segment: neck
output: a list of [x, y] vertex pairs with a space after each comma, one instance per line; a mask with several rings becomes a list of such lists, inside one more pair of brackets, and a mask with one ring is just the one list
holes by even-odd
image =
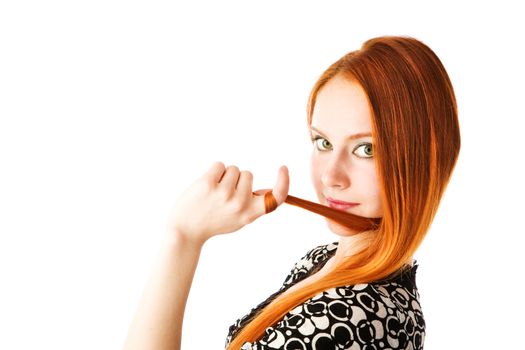
[[345, 236], [341, 236], [338, 245], [338, 247], [334, 255], [326, 264], [324, 268], [327, 270], [331, 270], [331, 268], [337, 265], [341, 262], [346, 258], [355, 254], [368, 246], [375, 233], [374, 231], [366, 231], [353, 235]]

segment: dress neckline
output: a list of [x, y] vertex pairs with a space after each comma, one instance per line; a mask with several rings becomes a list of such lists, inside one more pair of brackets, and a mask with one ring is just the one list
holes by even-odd
[[[393, 281], [397, 279], [402, 280], [408, 278], [414, 281], [416, 272], [419, 265], [416, 259], [411, 259], [410, 263], [405, 264], [400, 268], [396, 271], [389, 275], [379, 280], [375, 281], [368, 282], [365, 284], [374, 284]], [[326, 245], [326, 252], [323, 251], [321, 260], [316, 263], [309, 271], [292, 283], [282, 290], [281, 291], [283, 292], [292, 286], [303, 280], [316, 273], [323, 268], [330, 258], [334, 256], [339, 245], [337, 241], [331, 243]]]

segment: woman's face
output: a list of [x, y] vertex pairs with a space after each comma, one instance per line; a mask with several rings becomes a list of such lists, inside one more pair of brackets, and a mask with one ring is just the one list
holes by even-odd
[[[311, 175], [314, 187], [320, 203], [343, 211], [362, 216], [375, 218], [382, 217], [383, 213], [380, 198], [380, 186], [378, 182], [374, 156], [371, 120], [372, 116], [367, 97], [360, 84], [341, 77], [335, 76], [318, 93], [310, 127], [311, 134], [313, 141], [313, 150], [311, 160]], [[357, 233], [332, 221], [328, 220], [328, 226], [335, 234], [346, 235]], [[329, 199], [354, 203], [358, 204], [350, 207], [336, 207]]]

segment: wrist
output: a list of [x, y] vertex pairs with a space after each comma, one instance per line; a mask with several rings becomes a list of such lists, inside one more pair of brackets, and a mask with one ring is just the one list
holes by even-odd
[[177, 245], [178, 246], [183, 246], [189, 248], [194, 248], [199, 249], [203, 246], [207, 239], [202, 239], [193, 235], [187, 233], [181, 230], [173, 228], [166, 230], [164, 239], [165, 243], [171, 246]]

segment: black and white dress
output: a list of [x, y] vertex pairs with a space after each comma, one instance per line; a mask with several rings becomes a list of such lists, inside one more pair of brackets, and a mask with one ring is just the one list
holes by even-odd
[[[371, 283], [339, 287], [326, 290], [316, 295], [290, 311], [277, 324], [267, 328], [264, 336], [255, 343], [245, 342], [241, 350], [268, 350], [272, 349], [293, 350], [317, 350], [346, 349], [350, 350], [418, 349], [423, 349], [425, 333], [425, 323], [419, 300], [419, 295], [416, 285], [415, 276], [418, 265], [415, 260], [411, 265], [407, 265], [392, 277]], [[338, 243], [332, 243], [314, 248], [296, 263], [280, 289], [230, 327], [226, 342], [226, 347], [235, 335], [253, 318], [258, 311], [287, 289], [319, 270], [336, 251]]]

